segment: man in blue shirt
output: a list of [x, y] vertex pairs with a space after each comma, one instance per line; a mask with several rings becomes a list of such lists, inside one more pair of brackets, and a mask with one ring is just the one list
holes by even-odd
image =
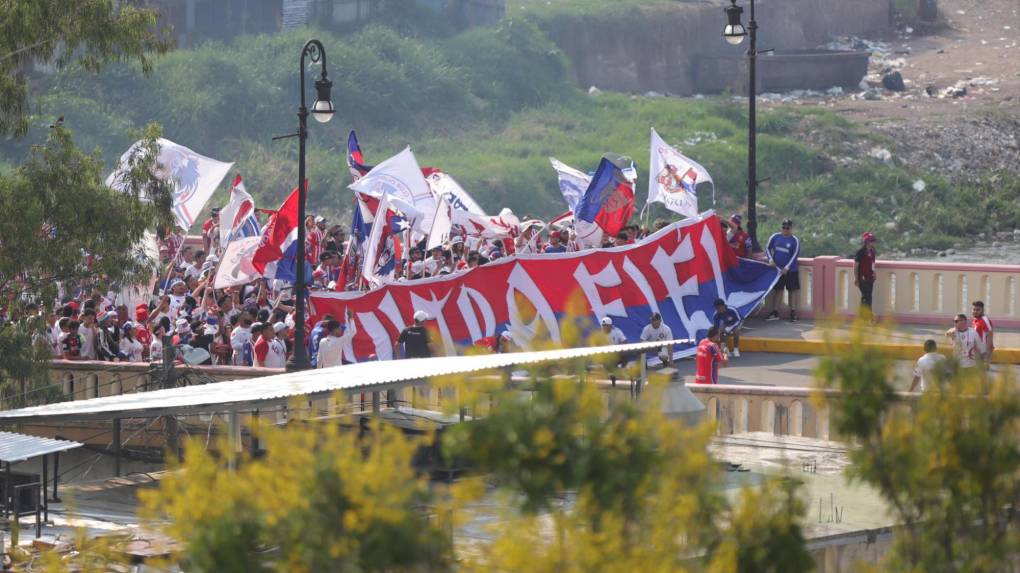
[[712, 320], [713, 324], [719, 331], [721, 342], [727, 344], [734, 358], [740, 357], [739, 344], [740, 329], [742, 322], [739, 313], [734, 307], [728, 306], [724, 299], [715, 299], [714, 304], [715, 312]]
[[789, 219], [785, 219], [782, 223], [781, 233], [776, 233], [771, 236], [767, 244], [765, 252], [770, 265], [779, 269], [781, 274], [772, 294], [772, 310], [765, 320], [779, 320], [778, 306], [781, 301], [782, 291], [785, 287], [788, 293], [790, 312], [790, 322], [797, 322], [796, 312], [798, 304], [800, 286], [799, 282], [798, 259], [800, 248], [800, 241], [793, 233], [793, 222]]

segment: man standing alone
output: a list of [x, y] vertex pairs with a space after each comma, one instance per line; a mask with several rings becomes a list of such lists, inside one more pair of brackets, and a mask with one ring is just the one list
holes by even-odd
[[862, 317], [873, 318], [872, 307], [872, 298], [875, 280], [875, 269], [876, 253], [873, 245], [877, 240], [871, 232], [865, 232], [862, 236], [862, 246], [854, 256], [854, 283], [859, 289], [861, 293], [860, 313]]

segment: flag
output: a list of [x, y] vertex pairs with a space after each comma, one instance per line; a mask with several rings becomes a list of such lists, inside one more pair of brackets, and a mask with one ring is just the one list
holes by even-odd
[[258, 237], [261, 233], [261, 228], [254, 214], [255, 210], [253, 198], [247, 193], [240, 174], [237, 174], [231, 188], [230, 195], [227, 205], [222, 208], [220, 214], [220, 239], [221, 245], [227, 245], [235, 239], [243, 237]]
[[358, 180], [374, 168], [365, 164], [361, 150], [355, 132], [352, 130], [349, 135], [347, 145], [348, 149], [347, 158], [347, 164], [354, 181]]
[[406, 217], [391, 205], [392, 198], [384, 193], [379, 199], [370, 233], [365, 244], [364, 267], [362, 273], [366, 281], [373, 286], [379, 286], [384, 282], [393, 279], [397, 261], [401, 258], [401, 246], [400, 235], [410, 227]]
[[[366, 208], [359, 199], [360, 193], [355, 193], [350, 237], [344, 255], [341, 260], [339, 271], [339, 277], [336, 282], [335, 290], [342, 291], [356, 288], [360, 282], [362, 264], [364, 253], [364, 244], [371, 229], [371, 223], [366, 221], [365, 210]], [[367, 215], [374, 219], [372, 214]]]
[[633, 180], [618, 163], [620, 159], [612, 160], [608, 157], [603, 157], [585, 193], [574, 210], [576, 228], [579, 242], [586, 246], [597, 245], [604, 233], [615, 237], [626, 224], [634, 211], [634, 201]]
[[349, 186], [352, 190], [366, 192], [377, 197], [388, 195], [411, 207], [422, 216], [415, 226], [426, 231], [420, 231], [421, 236], [430, 228], [436, 208], [436, 199], [426, 181], [410, 147], [405, 150], [379, 164], [363, 177]]
[[219, 289], [246, 284], [262, 276], [253, 264], [253, 258], [262, 238], [258, 236], [249, 237], [241, 237], [230, 242], [225, 249], [213, 282], [213, 288]]
[[[295, 188], [278, 210], [271, 218], [263, 230], [259, 244], [252, 257], [252, 266], [267, 279], [277, 279], [292, 283], [296, 282], [296, 267], [298, 226], [303, 223], [298, 218], [298, 189]], [[312, 267], [305, 261], [306, 281], [311, 278]]]
[[437, 198], [447, 194], [447, 200], [454, 209], [464, 210], [479, 215], [485, 215], [484, 211], [468, 192], [462, 188], [452, 176], [438, 169], [430, 167], [423, 167], [422, 171], [431, 190]]
[[[172, 210], [179, 226], [185, 230], [190, 229], [198, 216], [220, 183], [232, 167], [234, 163], [225, 163], [196, 153], [190, 149], [163, 138], [158, 138], [159, 153], [153, 167], [153, 176], [162, 181], [169, 181], [173, 187]], [[131, 157], [144, 142], [140, 139], [128, 149], [121, 157], [118, 168], [108, 176], [105, 182], [108, 187], [123, 191], [126, 187], [126, 177], [131, 168]]]
[[433, 223], [428, 236], [428, 241], [426, 247], [426, 251], [430, 251], [434, 248], [442, 245], [449, 239], [452, 228], [452, 217], [451, 212], [454, 208], [451, 202], [454, 198], [450, 195], [444, 194], [439, 197], [437, 204], [437, 209], [433, 219]]
[[561, 162], [554, 158], [549, 158], [553, 168], [557, 173], [560, 192], [567, 204], [568, 208], [572, 211], [583, 196], [591, 181], [591, 175], [586, 174]]
[[498, 216], [481, 216], [466, 211], [454, 210], [450, 211], [452, 224], [461, 226], [468, 236], [490, 239], [504, 239], [516, 237], [520, 232], [520, 222], [510, 209], [504, 208]]
[[662, 202], [667, 209], [687, 217], [696, 217], [699, 213], [699, 209], [696, 189], [697, 185], [706, 182], [712, 184], [714, 196], [714, 182], [705, 168], [665, 143], [652, 127], [651, 132], [651, 148], [649, 190], [646, 205], [655, 202]]

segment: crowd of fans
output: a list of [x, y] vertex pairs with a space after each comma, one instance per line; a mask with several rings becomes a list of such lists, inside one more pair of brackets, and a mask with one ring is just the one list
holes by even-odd
[[[294, 288], [283, 281], [258, 279], [244, 285], [220, 289], [212, 287], [221, 254], [217, 210], [204, 224], [202, 248], [187, 246], [181, 235], [167, 235], [159, 249], [165, 271], [151, 293], [131, 302], [124, 294], [90, 287], [62, 297], [48, 308], [29, 302], [18, 321], [28, 325], [37, 347], [61, 359], [135, 362], [184, 361], [193, 364], [249, 366], [284, 368], [294, 349]], [[426, 252], [423, 244], [413, 245], [397, 267], [397, 281], [457, 273], [515, 253], [564, 253], [579, 250], [571, 228], [544, 228], [540, 225], [526, 227], [513, 239], [485, 240], [456, 234], [444, 245]], [[737, 257], [758, 257], [781, 271], [771, 302], [765, 301], [766, 320], [776, 320], [782, 291], [787, 290], [791, 321], [795, 321], [799, 280], [797, 262], [800, 245], [790, 220], [783, 220], [780, 232], [773, 234], [761, 253], [751, 254], [753, 246], [738, 214], [723, 222], [729, 245]], [[342, 275], [349, 242], [343, 226], [329, 226], [323, 217], [309, 217], [306, 222], [308, 262], [316, 261], [308, 288], [342, 290], [364, 286], [344, 284]], [[713, 325], [697, 347], [697, 382], [718, 382], [718, 367], [739, 356], [741, 317], [737, 310], [721, 299], [715, 301]], [[330, 367], [346, 363], [354, 354], [352, 344], [358, 329], [350, 312], [347, 317], [324, 316], [317, 324], [306, 324], [308, 356], [313, 366]], [[992, 327], [981, 301], [974, 301], [972, 317], [960, 314], [946, 333], [961, 368], [990, 364], [994, 347]], [[424, 357], [436, 352], [424, 323], [431, 318], [421, 310], [414, 313], [414, 323], [402, 332], [395, 346], [395, 356]], [[855, 260], [855, 281], [862, 292], [862, 311], [868, 317], [875, 278], [875, 236], [866, 232]], [[911, 388], [927, 388], [940, 357], [934, 340], [928, 340]], [[658, 220], [650, 230], [632, 224], [602, 244], [606, 247], [628, 245], [669, 224]], [[673, 334], [657, 312], [641, 332], [640, 341], [673, 340]], [[626, 338], [607, 316], [599, 322], [607, 343], [626, 343]], [[489, 344], [494, 352], [512, 351], [518, 347], [510, 332], [504, 332]], [[5, 309], [0, 309], [0, 325], [11, 322]], [[669, 366], [672, 354], [663, 351], [661, 361]]]

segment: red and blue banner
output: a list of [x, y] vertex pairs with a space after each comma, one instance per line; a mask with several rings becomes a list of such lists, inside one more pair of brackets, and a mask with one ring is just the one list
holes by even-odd
[[[298, 189], [295, 188], [278, 210], [270, 218], [262, 233], [259, 244], [253, 255], [252, 266], [267, 279], [278, 279], [290, 283], [296, 282], [296, 269], [298, 225], [302, 223], [298, 216]], [[306, 281], [311, 279], [312, 267], [306, 261], [305, 266]]]
[[744, 318], [757, 307], [778, 279], [778, 270], [760, 262], [737, 258], [728, 245], [716, 215], [711, 212], [673, 224], [637, 243], [619, 247], [570, 253], [510, 256], [459, 274], [388, 284], [368, 292], [311, 292], [310, 297], [313, 325], [327, 313], [336, 318], [345, 317], [348, 309], [354, 312], [358, 332], [353, 345], [356, 360], [392, 359], [394, 344], [401, 330], [412, 323], [413, 312], [423, 310], [436, 320], [431, 323], [448, 355], [510, 329], [516, 342], [526, 348], [541, 338], [561, 342], [560, 325], [572, 300], [582, 301], [592, 329], [601, 317], [610, 316], [631, 342], [637, 341], [652, 312], [660, 312], [676, 338], [693, 340], [674, 349], [677, 356], [693, 355], [696, 340], [702, 338], [712, 323], [714, 299], [722, 298]]

